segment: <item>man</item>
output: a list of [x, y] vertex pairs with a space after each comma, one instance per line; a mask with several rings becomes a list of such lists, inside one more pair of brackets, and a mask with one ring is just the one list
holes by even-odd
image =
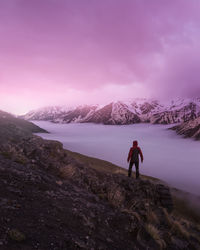
[[128, 155], [127, 162], [131, 161], [130, 162], [129, 164], [128, 177], [131, 177], [132, 169], [133, 164], [135, 164], [136, 172], [136, 179], [140, 178], [139, 177], [139, 154], [140, 156], [141, 162], [143, 162], [143, 155], [141, 150], [138, 146], [138, 142], [137, 141], [133, 141], [133, 147], [131, 147]]

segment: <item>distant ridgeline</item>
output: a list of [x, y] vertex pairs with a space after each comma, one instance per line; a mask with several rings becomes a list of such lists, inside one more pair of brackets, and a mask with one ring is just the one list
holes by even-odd
[[91, 123], [116, 124], [131, 124], [143, 122], [149, 122], [155, 124], [167, 124], [184, 122], [195, 119], [195, 118], [200, 116], [200, 97], [195, 99], [179, 99], [171, 102], [167, 104], [163, 104], [156, 100], [138, 99], [128, 102], [121, 102], [123, 101], [113, 102], [105, 106], [93, 105], [87, 105], [79, 106], [75, 108], [69, 108], [56, 106], [54, 107], [48, 107], [33, 111], [32, 111], [21, 117], [27, 120], [42, 120], [55, 122], [60, 123], [74, 123], [72, 122], [80, 123], [93, 122]]
[[127, 177], [127, 171], [108, 162], [64, 150], [60, 142], [45, 140], [38, 136], [32, 134], [32, 132], [46, 132], [33, 124], [13, 116], [4, 112], [0, 112], [0, 210], [1, 218], [0, 229], [1, 235], [0, 244], [2, 250], [52, 249], [148, 249], [152, 250], [159, 249], [200, 249], [200, 238], [199, 217], [193, 214], [192, 209], [188, 210], [186, 205], [177, 206], [177, 199], [171, 195], [170, 189], [158, 179], [142, 176], [142, 180]]
[[21, 117], [26, 120], [39, 120], [50, 121], [56, 123], [99, 123], [109, 125], [122, 125], [138, 123], [167, 124], [183, 123], [180, 127], [178, 126], [174, 128], [179, 134], [182, 134], [187, 137], [192, 137], [196, 139], [200, 139], [199, 121], [198, 117], [200, 117], [200, 98], [196, 98], [192, 99], [179, 99], [163, 104], [156, 100], [138, 99], [128, 102], [121, 102], [123, 101], [113, 102], [105, 106], [95, 105], [85, 105], [74, 108], [63, 107], [55, 106], [43, 108], [38, 110], [32, 111]]

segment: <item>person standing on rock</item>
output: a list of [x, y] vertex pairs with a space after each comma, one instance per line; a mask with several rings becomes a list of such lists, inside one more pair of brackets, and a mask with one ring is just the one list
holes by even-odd
[[143, 155], [141, 150], [139, 146], [138, 148], [138, 143], [137, 141], [133, 141], [133, 145], [130, 149], [127, 160], [128, 163], [130, 161], [129, 165], [128, 176], [129, 177], [131, 177], [132, 172], [132, 168], [133, 164], [135, 164], [136, 172], [136, 179], [140, 178], [139, 177], [139, 154], [140, 156], [141, 162], [143, 162]]

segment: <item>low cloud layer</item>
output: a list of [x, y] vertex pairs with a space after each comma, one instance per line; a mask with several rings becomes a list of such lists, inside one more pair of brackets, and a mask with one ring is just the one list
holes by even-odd
[[[104, 0], [100, 1], [88, 0], [15, 0], [11, 1], [3, 0], [0, 3], [0, 15], [1, 19], [0, 26], [0, 95], [14, 99], [16, 104], [19, 99], [25, 105], [33, 107], [36, 99], [38, 105], [49, 104], [49, 98], [55, 97], [53, 102], [67, 99], [71, 91], [75, 93], [81, 92], [77, 101], [92, 100], [91, 93], [101, 93], [102, 97], [97, 95], [96, 100], [112, 99], [108, 86], [113, 86], [114, 93], [120, 92], [121, 87], [128, 92], [126, 97], [130, 97], [132, 92], [134, 96], [148, 96], [165, 98], [178, 96], [189, 97], [200, 95], [200, 65], [199, 61], [200, 43], [200, 0], [176, 0], [172, 1], [148, 0]], [[29, 103], [24, 96], [32, 96]], [[4, 105], [0, 100], [0, 106]]]

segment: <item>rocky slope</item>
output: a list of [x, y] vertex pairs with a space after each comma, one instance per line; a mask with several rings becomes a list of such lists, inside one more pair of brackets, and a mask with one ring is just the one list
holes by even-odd
[[[84, 156], [78, 158], [72, 153], [63, 149], [62, 144], [58, 142], [45, 140], [32, 134], [32, 124], [27, 130], [27, 122], [26, 126], [13, 123], [13, 116], [11, 123], [5, 120], [5, 112], [0, 122], [0, 211], [1, 215], [0, 222], [0, 249], [5, 250], [20, 250], [39, 249], [44, 250], [85, 249], [165, 249], [198, 249], [200, 245], [199, 233], [200, 229], [196, 222], [190, 221], [174, 212], [171, 193], [168, 187], [153, 179], [143, 178], [137, 181], [133, 178], [128, 178], [121, 169], [112, 165], [109, 172], [109, 163], [98, 160], [87, 159], [83, 161]], [[95, 166], [98, 161], [104, 166]], [[5, 132], [9, 125], [9, 133]], [[21, 124], [21, 119], [15, 122]]]
[[32, 111], [21, 117], [28, 120], [46, 120], [59, 123], [70, 123], [75, 122], [82, 123], [87, 122], [109, 124], [117, 125], [128, 124], [132, 124], [142, 122], [150, 122], [154, 124], [164, 124], [177, 123], [184, 122], [197, 117], [200, 116], [200, 101], [199, 97], [194, 99], [179, 99], [163, 104], [156, 100], [137, 99], [127, 102], [117, 101], [119, 102], [113, 102], [102, 107], [98, 105], [91, 105], [80, 106], [75, 108], [53, 107], [46, 108], [38, 110]]
[[193, 138], [197, 140], [200, 140], [200, 117], [197, 118], [193, 120], [191, 120], [187, 122], [185, 122], [177, 126], [175, 126], [171, 129], [176, 130], [177, 133], [184, 136], [185, 137], [189, 137]]
[[172, 101], [171, 104], [164, 108], [164, 110], [160, 112], [153, 114], [150, 119], [150, 122], [156, 124], [167, 124], [185, 122], [193, 119], [200, 116], [200, 98], [195, 98], [197, 99], [179, 99], [175, 101]]

